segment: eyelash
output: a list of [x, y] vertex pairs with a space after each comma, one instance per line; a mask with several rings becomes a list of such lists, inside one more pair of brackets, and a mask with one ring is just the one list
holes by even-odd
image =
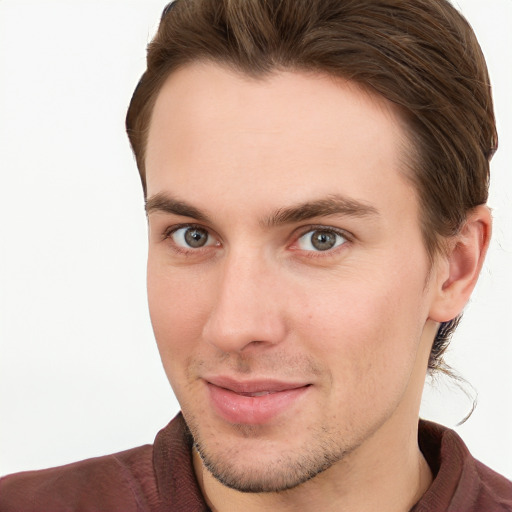
[[[294, 235], [292, 243], [286, 246], [293, 250], [301, 251], [305, 257], [314, 258], [330, 256], [336, 253], [344, 247], [348, 243], [352, 242], [354, 237], [347, 231], [330, 226], [318, 225], [311, 225], [300, 228], [298, 234]], [[344, 243], [324, 251], [317, 251], [303, 250], [293, 247], [306, 234], [315, 232], [316, 231], [322, 231], [328, 233], [332, 233], [345, 239]], [[172, 238], [172, 235], [181, 229], [198, 229], [206, 231], [209, 236], [213, 236], [211, 230], [199, 224], [182, 223], [168, 227], [163, 234], [163, 240], [168, 240]], [[188, 255], [199, 254], [213, 246], [210, 245], [203, 247], [186, 249], [171, 241], [171, 247], [173, 251], [179, 254]]]
[[[288, 247], [302, 252], [306, 258], [317, 258], [333, 256], [343, 249], [346, 244], [352, 242], [354, 238], [350, 233], [342, 229], [331, 227], [333, 226], [317, 225], [311, 225], [301, 228], [298, 234], [294, 237], [294, 241]], [[330, 249], [323, 251], [301, 250], [300, 248], [294, 249], [293, 246], [298, 244], [298, 241], [307, 234], [316, 232], [317, 231], [331, 233], [341, 237], [346, 241]]]
[[212, 236], [211, 230], [199, 224], [189, 223], [181, 223], [183, 224], [174, 225], [169, 227], [164, 231], [162, 239], [171, 241], [170, 245], [172, 250], [177, 253], [183, 255], [189, 255], [198, 254], [211, 247], [210, 245], [205, 247], [187, 249], [176, 244], [172, 239], [173, 234], [182, 229], [197, 229], [206, 231], [208, 234], [208, 236]]

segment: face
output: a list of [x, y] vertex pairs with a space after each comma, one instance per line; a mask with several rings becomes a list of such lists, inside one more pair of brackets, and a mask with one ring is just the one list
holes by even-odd
[[291, 488], [365, 450], [371, 442], [400, 443], [400, 425], [417, 421], [417, 408], [434, 330], [430, 320], [429, 263], [420, 232], [416, 195], [401, 171], [407, 143], [399, 118], [385, 102], [344, 81], [318, 75], [282, 71], [257, 82], [212, 64], [194, 64], [171, 75], [157, 98], [149, 133], [146, 164], [147, 171], [149, 232], [148, 293], [152, 321], [163, 364], [205, 464], [219, 481], [243, 491], [268, 491]]

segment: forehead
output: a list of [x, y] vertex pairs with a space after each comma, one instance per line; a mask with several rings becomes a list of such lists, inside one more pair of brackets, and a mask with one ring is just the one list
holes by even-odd
[[[389, 102], [348, 81], [319, 74], [284, 71], [276, 72], [263, 79], [253, 79], [214, 64], [203, 63], [188, 66], [170, 75], [157, 97], [149, 130], [146, 157], [148, 196], [167, 190], [193, 196], [201, 201], [210, 199], [216, 192], [224, 194], [226, 186], [236, 192], [239, 201], [244, 198], [248, 203], [264, 197], [266, 202], [282, 199], [285, 192], [290, 202], [306, 200], [312, 186], [320, 196], [340, 192], [354, 199], [371, 200], [395, 185], [399, 186], [390, 196], [411, 195], [410, 187], [401, 174], [402, 156], [407, 145], [402, 119]], [[280, 197], [271, 192], [280, 190]]]

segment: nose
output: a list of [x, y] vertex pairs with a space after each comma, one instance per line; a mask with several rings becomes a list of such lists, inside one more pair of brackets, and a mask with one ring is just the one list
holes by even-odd
[[209, 316], [203, 330], [204, 340], [225, 353], [240, 352], [258, 347], [262, 349], [274, 346], [282, 341], [286, 334], [286, 322], [283, 304], [283, 289], [277, 277], [279, 274], [275, 266], [265, 260], [261, 255], [245, 253], [227, 256], [220, 265], [218, 276], [217, 289]]

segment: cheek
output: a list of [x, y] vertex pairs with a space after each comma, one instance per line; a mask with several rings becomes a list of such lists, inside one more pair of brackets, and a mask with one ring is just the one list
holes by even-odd
[[329, 366], [337, 399], [344, 403], [360, 400], [363, 394], [370, 403], [381, 395], [384, 380], [388, 381], [387, 392], [394, 395], [405, 385], [414, 364], [424, 322], [421, 314], [424, 298], [418, 291], [422, 289], [422, 284], [415, 275], [381, 276], [368, 274], [366, 278], [347, 276], [331, 287], [323, 287], [321, 294], [310, 293], [304, 303], [303, 315], [297, 315], [296, 320], [298, 327], [303, 333], [298, 336], [308, 341], [307, 350]]
[[171, 365], [179, 370], [181, 362], [189, 357], [200, 339], [204, 322], [208, 315], [208, 309], [206, 305], [209, 300], [208, 289], [202, 279], [196, 275], [191, 276], [186, 272], [152, 261], [151, 256], [148, 261], [147, 283], [149, 308], [152, 325], [160, 354], [165, 368], [169, 375]]

